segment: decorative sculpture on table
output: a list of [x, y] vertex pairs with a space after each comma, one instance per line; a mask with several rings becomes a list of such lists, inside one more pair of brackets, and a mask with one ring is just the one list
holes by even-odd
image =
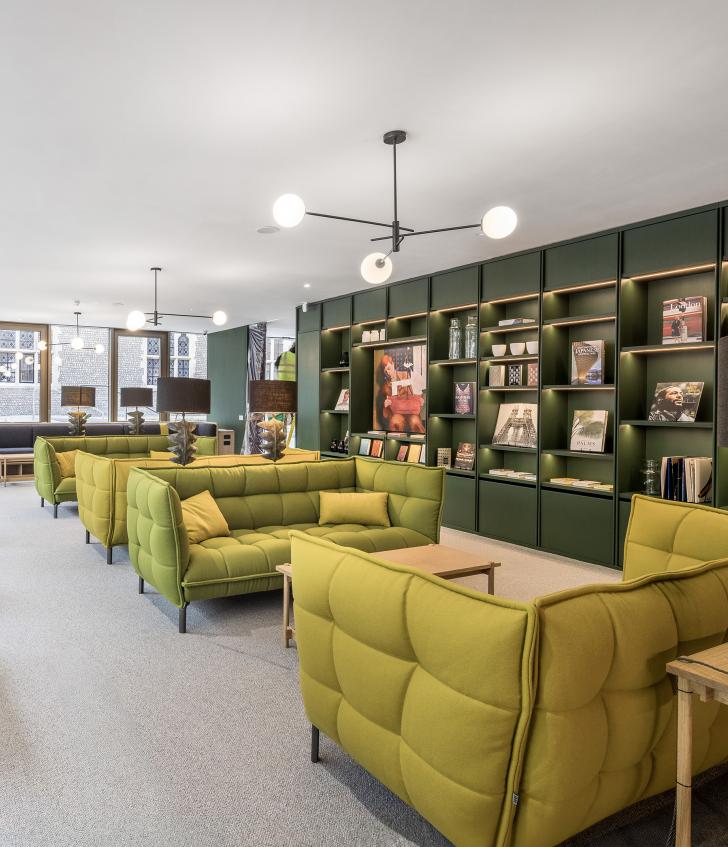
[[286, 423], [296, 410], [296, 382], [281, 380], [251, 380], [248, 385], [249, 401], [249, 412], [276, 415], [272, 418], [258, 422], [261, 445], [261, 454], [275, 463], [282, 457], [286, 444]]
[[144, 414], [138, 407], [151, 407], [153, 402], [153, 389], [141, 387], [124, 387], [120, 389], [120, 405], [125, 408], [136, 407], [133, 411], [127, 412], [127, 417], [130, 423], [129, 432], [133, 435], [141, 435], [144, 422]]
[[61, 386], [61, 407], [76, 407], [68, 412], [69, 424], [69, 435], [74, 436], [85, 436], [85, 427], [90, 415], [81, 409], [95, 407], [95, 387], [85, 386]]
[[157, 411], [161, 412], [182, 413], [182, 420], [169, 423], [170, 437], [170, 448], [174, 455], [171, 461], [184, 466], [193, 462], [196, 451], [196, 423], [185, 419], [185, 413], [202, 414], [210, 414], [210, 380], [179, 377], [159, 377], [157, 381]]

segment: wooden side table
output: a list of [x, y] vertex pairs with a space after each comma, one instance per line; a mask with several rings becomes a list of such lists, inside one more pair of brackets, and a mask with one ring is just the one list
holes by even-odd
[[693, 694], [698, 694], [702, 702], [714, 700], [728, 706], [728, 642], [687, 657], [681, 657], [667, 664], [666, 670], [677, 677], [678, 697], [676, 817], [676, 847], [691, 847], [691, 792], [692, 786]]
[[291, 589], [292, 581], [292, 567], [290, 563], [279, 565], [274, 569], [283, 575], [283, 644], [285, 648], [290, 647], [290, 640], [295, 637], [295, 630], [290, 623], [290, 614], [292, 599], [292, 593]]

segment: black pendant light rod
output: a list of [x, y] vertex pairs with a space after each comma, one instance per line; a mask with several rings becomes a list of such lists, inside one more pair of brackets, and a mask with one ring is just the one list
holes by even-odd
[[[305, 214], [312, 216], [337, 220], [359, 223], [368, 225], [386, 227], [384, 228], [392, 229], [392, 223], [377, 222], [349, 217], [313, 212], [307, 210]], [[399, 228], [410, 232], [415, 232], [411, 228], [401, 227]], [[384, 238], [391, 238], [391, 236], [387, 236]]]
[[[460, 230], [472, 228], [479, 228], [482, 224], [472, 224], [466, 225], [452, 227], [432, 229], [421, 231], [409, 231], [400, 236], [400, 240], [415, 235], [430, 234]], [[372, 238], [369, 240], [373, 242], [377, 241], [388, 240], [389, 236], [385, 237], [378, 237]], [[400, 229], [404, 229], [402, 226]]]

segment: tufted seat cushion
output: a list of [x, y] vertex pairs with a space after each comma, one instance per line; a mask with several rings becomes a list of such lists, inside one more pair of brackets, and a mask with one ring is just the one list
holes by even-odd
[[[189, 563], [182, 583], [185, 589], [209, 587], [209, 592], [204, 593], [204, 599], [226, 595], [223, 584], [231, 584], [237, 581], [255, 579], [274, 579], [270, 587], [277, 587], [281, 579], [274, 567], [291, 561], [290, 534], [293, 529], [315, 537], [323, 537], [335, 543], [369, 552], [428, 544], [432, 541], [422, 534], [405, 527], [382, 527], [357, 524], [337, 525], [323, 525], [304, 523], [285, 526], [266, 526], [254, 530], [244, 529], [233, 530], [229, 536], [209, 539], [197, 544], [191, 544]], [[201, 595], [196, 591], [195, 596], [199, 599]]]

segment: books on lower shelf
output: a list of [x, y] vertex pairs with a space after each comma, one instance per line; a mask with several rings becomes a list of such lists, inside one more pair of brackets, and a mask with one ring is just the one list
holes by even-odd
[[519, 471], [507, 468], [493, 468], [488, 471], [488, 475], [492, 476], [529, 481], [536, 481], [537, 477], [535, 473], [531, 472]]
[[606, 483], [594, 480], [589, 480], [567, 477], [554, 477], [549, 480], [550, 483], [560, 485], [576, 488], [581, 488], [598, 491], [612, 492], [614, 487], [612, 483]]
[[663, 499], [693, 503], [701, 503], [710, 502], [712, 495], [712, 459], [708, 457], [694, 457], [668, 456], [661, 459], [661, 495]]
[[534, 318], [519, 317], [515, 317], [517, 318], [502, 319], [498, 321], [498, 326], [511, 326], [532, 324], [536, 322]]

